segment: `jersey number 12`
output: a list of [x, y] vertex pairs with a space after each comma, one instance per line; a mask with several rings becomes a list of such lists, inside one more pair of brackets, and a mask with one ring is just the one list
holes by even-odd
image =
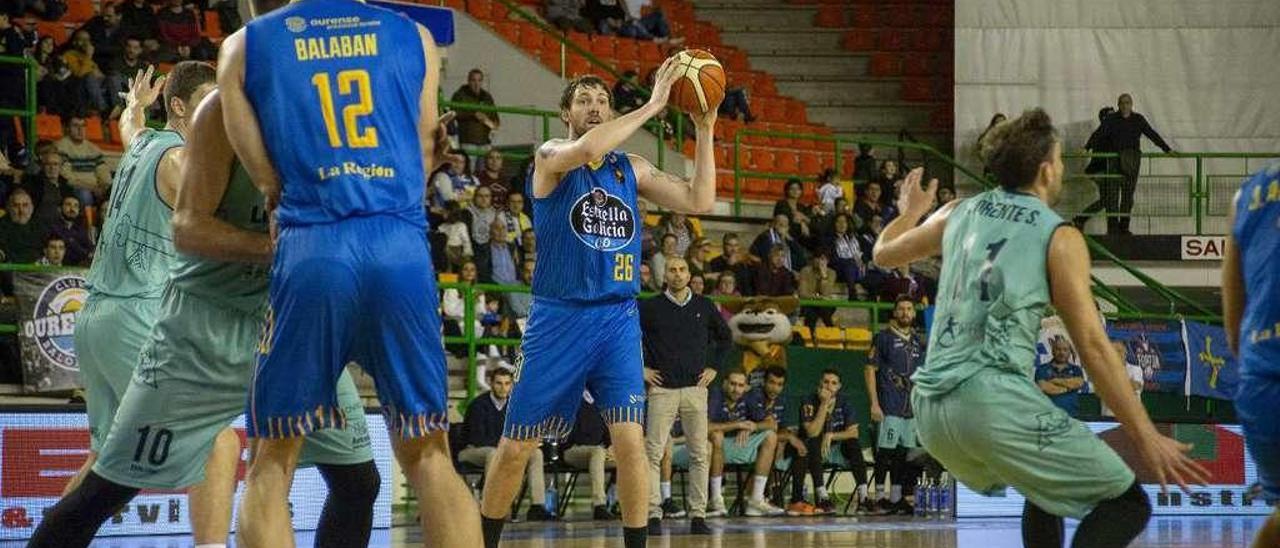
[[[346, 145], [350, 148], [378, 148], [378, 137], [376, 128], [370, 127], [359, 130], [359, 119], [372, 113], [374, 107], [369, 72], [361, 69], [343, 70], [337, 73], [338, 94], [343, 97], [355, 93], [357, 101], [342, 108], [342, 124], [345, 128]], [[318, 93], [322, 114], [326, 127], [329, 144], [334, 148], [343, 147], [343, 141], [339, 131], [331, 82], [332, 78], [329, 73], [320, 72], [313, 75], [311, 81]]]

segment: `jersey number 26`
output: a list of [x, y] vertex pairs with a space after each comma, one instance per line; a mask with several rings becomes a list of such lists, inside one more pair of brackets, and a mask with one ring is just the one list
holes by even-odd
[[614, 281], [622, 281], [629, 282], [634, 279], [634, 255], [627, 253], [615, 253]]

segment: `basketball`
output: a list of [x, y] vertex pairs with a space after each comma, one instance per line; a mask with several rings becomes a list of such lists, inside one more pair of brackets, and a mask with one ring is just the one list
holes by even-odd
[[670, 103], [683, 111], [693, 115], [699, 115], [718, 107], [725, 95], [726, 75], [719, 61], [709, 52], [696, 49], [687, 49], [676, 54], [676, 59], [681, 71], [680, 78], [673, 84], [670, 94]]

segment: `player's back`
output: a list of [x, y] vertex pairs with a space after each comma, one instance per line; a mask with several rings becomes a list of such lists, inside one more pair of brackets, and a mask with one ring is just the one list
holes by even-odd
[[116, 297], [159, 297], [174, 253], [171, 237], [171, 207], [162, 201], [157, 185], [156, 170], [165, 153], [184, 144], [181, 136], [175, 131], [147, 129], [141, 132], [133, 139], [122, 158], [114, 179], [101, 237], [87, 280], [91, 293]]
[[[177, 253], [173, 261], [170, 283], [185, 291], [242, 312], [259, 314], [266, 305], [269, 277], [268, 265], [229, 261], [220, 261], [203, 257]], [[233, 166], [229, 183], [216, 211], [216, 217], [237, 228], [262, 233], [269, 231], [264, 198], [238, 160]]]
[[1273, 163], [1247, 180], [1242, 187], [1237, 201], [1235, 223], [1231, 230], [1239, 249], [1246, 301], [1240, 329], [1240, 353], [1242, 374], [1280, 378], [1280, 303], [1280, 163]]
[[282, 192], [277, 221], [283, 226], [329, 223], [357, 216], [394, 215], [421, 226], [426, 223], [422, 205], [424, 171], [418, 125], [426, 62], [416, 24], [402, 15], [353, 0], [308, 0], [291, 4], [248, 23], [245, 38], [245, 90], [257, 116], [270, 158], [281, 179]]
[[1050, 301], [1046, 260], [1048, 247], [1053, 233], [1064, 221], [1042, 201], [1033, 195], [997, 189], [985, 192], [960, 203], [948, 218], [943, 240], [943, 269], [925, 364], [914, 373], [915, 388], [924, 395], [943, 395], [984, 368], [993, 367], [1032, 378], [1040, 322]]
[[532, 289], [533, 296], [583, 304], [615, 302], [634, 299], [640, 289], [638, 280], [640, 241], [637, 235], [641, 225], [636, 215], [636, 179], [629, 159], [624, 152], [614, 151], [605, 155], [601, 163], [585, 165], [566, 173], [554, 191], [546, 197], [533, 199], [533, 222], [538, 251]]

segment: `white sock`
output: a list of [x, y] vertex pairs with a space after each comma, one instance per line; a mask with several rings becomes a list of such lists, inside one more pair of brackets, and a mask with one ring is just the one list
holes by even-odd
[[672, 496], [671, 492], [672, 490], [671, 482], [660, 482], [660, 488], [661, 496], [664, 501], [671, 498]]
[[867, 488], [865, 484], [861, 484], [857, 486], [857, 499], [862, 500], [866, 498]]
[[895, 503], [899, 502], [902, 497], [902, 486], [898, 485], [892, 485], [891, 488], [890, 502]]
[[710, 479], [710, 498], [713, 503], [717, 503], [722, 501], [722, 476], [712, 476]]
[[820, 500], [828, 499], [829, 498], [827, 490], [825, 487], [816, 487], [817, 498]]
[[764, 493], [768, 478], [767, 476], [754, 475], [753, 477], [752, 500], [760, 501], [764, 499]]
[[879, 500], [883, 498], [883, 492], [881, 483], [877, 483], [872, 486], [872, 493], [871, 498], [874, 500]]

